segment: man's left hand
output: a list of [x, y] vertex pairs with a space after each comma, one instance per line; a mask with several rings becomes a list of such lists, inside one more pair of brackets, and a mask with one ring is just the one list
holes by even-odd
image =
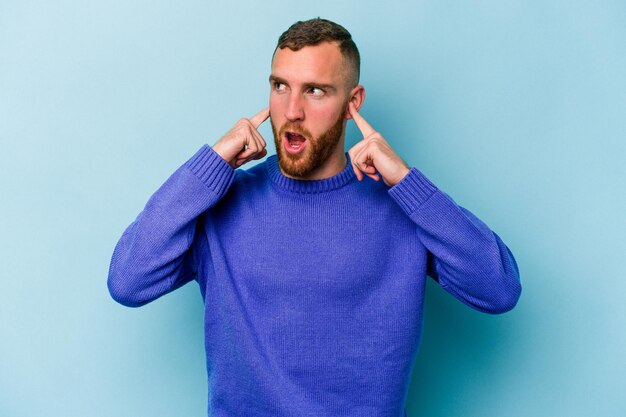
[[380, 179], [378, 173], [382, 175], [384, 183], [388, 186], [391, 187], [401, 181], [409, 172], [410, 168], [393, 150], [381, 134], [374, 130], [362, 116], [357, 111], [353, 103], [349, 101], [349, 111], [355, 123], [363, 135], [363, 139], [352, 147], [348, 152], [350, 156], [352, 165], [359, 182], [363, 179], [363, 173], [376, 181]]

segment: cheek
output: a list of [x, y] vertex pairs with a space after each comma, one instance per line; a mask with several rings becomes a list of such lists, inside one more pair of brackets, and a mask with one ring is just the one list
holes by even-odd
[[270, 98], [270, 102], [269, 106], [270, 110], [270, 121], [277, 131], [283, 126], [286, 121], [284, 114], [284, 109], [280, 104], [280, 100], [277, 100]]
[[339, 107], [333, 106], [310, 106], [309, 111], [307, 117], [310, 121], [314, 121], [316, 126], [313, 126], [313, 129], [317, 131], [318, 134], [325, 131], [329, 128], [335, 124], [341, 112]]
[[280, 109], [279, 100], [276, 99], [274, 95], [270, 95], [269, 105], [270, 109], [270, 116], [273, 118], [278, 117], [280, 113]]

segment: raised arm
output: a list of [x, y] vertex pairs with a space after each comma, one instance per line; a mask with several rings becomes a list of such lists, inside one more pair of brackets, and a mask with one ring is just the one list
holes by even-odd
[[412, 220], [417, 224], [422, 242], [428, 251], [427, 271], [443, 288], [465, 304], [479, 311], [494, 314], [500, 314], [510, 310], [516, 305], [521, 294], [521, 285], [518, 267], [512, 253], [497, 234], [467, 209], [460, 206], [448, 195], [440, 190], [417, 169], [413, 167], [403, 180], [387, 191], [394, 198]]
[[511, 310], [516, 305], [521, 293], [521, 287], [518, 267], [512, 253], [499, 237], [484, 223], [468, 210], [460, 206], [449, 196], [438, 188], [416, 168], [408, 166], [395, 152], [381, 134], [374, 129], [358, 112], [351, 101], [348, 106], [348, 112], [365, 138], [350, 148], [351, 161], [357, 178], [361, 181], [366, 176], [376, 181], [382, 176], [383, 180], [389, 187], [388, 192], [418, 227], [420, 239], [427, 249], [427, 271], [442, 287], [461, 301], [479, 311], [496, 314]]
[[177, 169], [151, 197], [140, 214], [126, 229], [117, 243], [112, 256], [107, 283], [110, 294], [117, 302], [130, 307], [137, 307], [146, 304], [194, 279], [196, 271], [196, 265], [191, 245], [193, 241], [198, 217], [209, 208], [218, 202], [230, 186], [235, 175], [235, 170], [231, 167], [208, 145], [203, 145], [187, 162]]
[[158, 190], [152, 195], [142, 211], [123, 233], [114, 250], [111, 260], [107, 283], [110, 294], [117, 302], [130, 307], [137, 307], [148, 303], [194, 279], [197, 271], [196, 255], [192, 246], [199, 217], [221, 199], [229, 189], [236, 175], [235, 168], [253, 159], [259, 159], [266, 155], [265, 143], [256, 129], [269, 115], [269, 110], [265, 109], [250, 119], [242, 119], [212, 147], [205, 144], [193, 156], [174, 172]]

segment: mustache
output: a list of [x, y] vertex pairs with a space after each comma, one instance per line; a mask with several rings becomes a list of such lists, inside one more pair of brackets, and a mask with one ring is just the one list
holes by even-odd
[[311, 139], [312, 135], [308, 130], [301, 126], [301, 125], [289, 122], [287, 122], [280, 128], [279, 133], [279, 137], [283, 137], [286, 131], [288, 131], [296, 133], [301, 135], [307, 139]]

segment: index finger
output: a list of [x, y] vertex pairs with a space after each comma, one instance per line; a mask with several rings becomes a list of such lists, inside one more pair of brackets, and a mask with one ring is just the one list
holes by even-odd
[[255, 129], [259, 127], [269, 116], [269, 106], [268, 106], [255, 115], [249, 119], [250, 121], [253, 125]]
[[376, 132], [369, 124], [358, 112], [356, 108], [351, 101], [349, 104], [349, 111], [355, 123], [365, 138]]

